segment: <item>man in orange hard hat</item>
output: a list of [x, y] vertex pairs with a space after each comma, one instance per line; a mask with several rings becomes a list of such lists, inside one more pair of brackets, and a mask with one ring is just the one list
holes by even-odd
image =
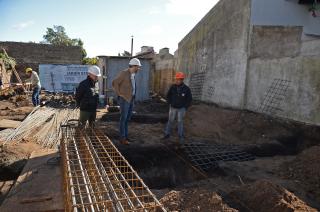
[[180, 142], [184, 142], [184, 139], [183, 120], [187, 109], [190, 107], [192, 100], [192, 95], [190, 89], [187, 85], [184, 84], [184, 80], [185, 76], [183, 72], [177, 72], [176, 75], [175, 80], [175, 84], [172, 85], [169, 90], [167, 94], [167, 101], [170, 106], [168, 122], [165, 129], [165, 135], [162, 139], [170, 139], [171, 129], [177, 115], [178, 127], [178, 133]]

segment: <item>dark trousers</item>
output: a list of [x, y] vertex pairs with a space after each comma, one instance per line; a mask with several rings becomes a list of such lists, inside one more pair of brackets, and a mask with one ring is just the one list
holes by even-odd
[[89, 122], [89, 126], [92, 127], [94, 127], [94, 125], [96, 117], [96, 111], [91, 112], [85, 111], [80, 110], [80, 116], [79, 121], [82, 127], [86, 126], [87, 121]]

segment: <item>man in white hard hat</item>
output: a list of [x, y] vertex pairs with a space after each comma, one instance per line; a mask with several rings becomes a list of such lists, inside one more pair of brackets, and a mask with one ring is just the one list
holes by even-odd
[[99, 66], [90, 66], [88, 70], [88, 74], [87, 79], [83, 80], [79, 85], [76, 91], [76, 98], [77, 106], [80, 107], [80, 116], [79, 120], [81, 125], [84, 127], [88, 121], [90, 127], [94, 127], [94, 123], [96, 118], [96, 110], [98, 106], [99, 96], [99, 90], [98, 77], [102, 76], [101, 75]]
[[120, 106], [120, 113], [121, 111], [119, 128], [120, 134], [120, 143], [127, 145], [129, 144], [128, 133], [128, 122], [132, 115], [133, 106], [136, 93], [136, 81], [135, 77], [136, 73], [140, 70], [141, 64], [138, 58], [132, 58], [129, 63], [129, 68], [124, 70], [119, 73], [117, 77], [113, 80], [112, 85], [115, 92], [118, 97], [118, 102]]

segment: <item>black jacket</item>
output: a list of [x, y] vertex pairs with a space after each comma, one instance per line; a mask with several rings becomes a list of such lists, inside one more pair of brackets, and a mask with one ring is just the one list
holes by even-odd
[[80, 106], [80, 110], [85, 111], [91, 112], [96, 111], [96, 110], [98, 106], [99, 96], [99, 89], [98, 82], [95, 82], [88, 77], [86, 78], [88, 79], [81, 81], [76, 91], [76, 98], [77, 106]]
[[183, 84], [179, 85], [173, 84], [170, 88], [167, 94], [167, 100], [170, 105], [174, 108], [183, 108], [183, 107], [187, 108], [191, 105], [192, 99], [192, 95], [190, 89], [187, 85]]

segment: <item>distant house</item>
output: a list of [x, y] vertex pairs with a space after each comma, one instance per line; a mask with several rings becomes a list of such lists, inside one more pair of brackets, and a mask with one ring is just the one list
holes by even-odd
[[[99, 60], [98, 65], [102, 71], [103, 78], [101, 78], [102, 82], [100, 83], [102, 94], [106, 96], [106, 98], [112, 97], [115, 98], [117, 97], [112, 88], [112, 81], [118, 74], [121, 71], [128, 68], [129, 60], [130, 62], [130, 57], [114, 56], [98, 56]], [[151, 65], [151, 60], [146, 58], [139, 58], [142, 64], [142, 66], [140, 70], [136, 76], [137, 89], [136, 100], [140, 101], [149, 100], [149, 93], [150, 87], [149, 85]]]

